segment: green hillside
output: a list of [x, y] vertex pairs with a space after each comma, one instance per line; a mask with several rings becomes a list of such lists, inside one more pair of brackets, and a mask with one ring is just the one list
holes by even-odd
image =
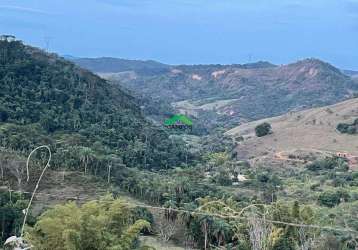
[[0, 40], [1, 57], [0, 62], [0, 140], [1, 146], [20, 151], [28, 151], [36, 145], [41, 144], [50, 144], [55, 152], [54, 157], [55, 164], [59, 166], [65, 164], [69, 167], [78, 168], [78, 163], [81, 156], [85, 155], [98, 165], [101, 170], [102, 163], [108, 160], [108, 155], [112, 155], [128, 166], [150, 169], [157, 169], [179, 165], [183, 157], [180, 149], [182, 145], [181, 141], [169, 140], [167, 134], [161, 129], [154, 126], [143, 117], [135, 99], [120, 89], [95, 75], [53, 54], [49, 54], [35, 48], [23, 45], [20, 41], [9, 42]]

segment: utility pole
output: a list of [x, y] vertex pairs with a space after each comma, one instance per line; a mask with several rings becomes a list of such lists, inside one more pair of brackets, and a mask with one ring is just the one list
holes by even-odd
[[252, 53], [249, 53], [248, 56], [248, 62], [251, 63], [252, 61]]
[[148, 137], [146, 131], [145, 132], [144, 136], [145, 134], [145, 144], [144, 159], [144, 169], [146, 169], [147, 161], [147, 147]]
[[109, 163], [108, 168], [108, 173], [107, 182], [109, 185], [110, 181], [111, 171], [111, 166]]
[[45, 47], [44, 48], [46, 52], [49, 52], [50, 46], [50, 45], [52, 38], [51, 36], [46, 36], [46, 35], [42, 38], [44, 39], [44, 43]]

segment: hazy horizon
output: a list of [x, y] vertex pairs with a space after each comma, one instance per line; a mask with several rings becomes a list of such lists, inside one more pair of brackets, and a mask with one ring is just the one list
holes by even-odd
[[303, 0], [285, 1], [261, 1], [239, 2], [231, 0], [218, 1], [190, 0], [175, 0], [171, 1], [157, 0], [123, 0], [119, 1], [109, 0], [80, 0], [75, 2], [54, 0], [54, 1], [29, 0], [25, 2], [18, 0], [3, 0], [0, 5], [0, 21], [1, 33], [12, 34], [28, 44], [48, 49], [61, 55], [70, 55], [76, 57], [110, 57], [143, 60], [153, 60], [168, 64], [240, 64], [261, 61], [266, 61], [276, 64], [285, 64], [307, 58], [316, 58], [330, 63], [337, 67], [344, 69], [358, 70], [358, 0], [317, 0], [308, 2]]

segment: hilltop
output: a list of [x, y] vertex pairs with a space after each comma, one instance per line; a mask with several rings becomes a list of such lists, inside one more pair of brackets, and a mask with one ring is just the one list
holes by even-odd
[[[358, 99], [351, 99], [334, 105], [310, 109], [298, 112], [292, 112], [279, 116], [255, 121], [243, 124], [228, 131], [226, 134], [236, 138], [241, 137], [237, 150], [239, 156], [247, 159], [264, 157], [273, 158], [287, 157], [288, 155], [295, 156], [314, 154], [328, 154], [335, 155], [340, 152], [358, 156], [358, 143], [357, 136], [353, 135], [342, 134], [336, 130], [337, 125], [342, 122], [349, 123], [358, 117]], [[267, 122], [271, 124], [273, 133], [263, 137], [257, 137], [255, 134], [255, 127], [263, 122]]]
[[351, 97], [358, 89], [358, 83], [338, 69], [328, 63], [315, 59], [307, 59], [290, 64], [277, 66], [267, 62], [261, 62], [249, 64], [217, 65], [188, 65], [168, 66], [160, 73], [156, 72], [150, 75], [133, 70], [124, 72], [107, 73], [102, 76], [146, 97], [168, 103], [178, 111], [199, 118], [202, 123], [209, 127], [223, 126], [231, 127], [236, 124], [278, 115], [294, 110], [301, 110], [309, 108], [333, 104]]

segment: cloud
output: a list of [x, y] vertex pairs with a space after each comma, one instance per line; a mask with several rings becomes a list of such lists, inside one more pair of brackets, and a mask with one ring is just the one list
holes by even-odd
[[25, 12], [39, 14], [43, 14], [48, 15], [52, 14], [52, 13], [42, 10], [38, 9], [25, 7], [12, 5], [0, 5], [0, 9], [5, 9], [15, 11]]

